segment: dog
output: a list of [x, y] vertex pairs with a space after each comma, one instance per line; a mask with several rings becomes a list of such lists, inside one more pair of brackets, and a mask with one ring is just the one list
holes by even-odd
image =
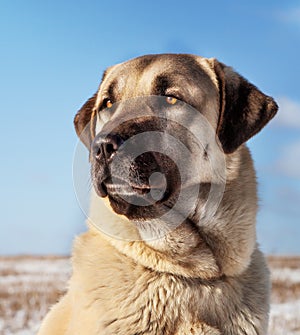
[[74, 121], [76, 132], [89, 151], [93, 188], [87, 232], [76, 238], [72, 256], [73, 272], [66, 293], [43, 320], [38, 335], [140, 335], [144, 334], [177, 335], [240, 335], [261, 335], [267, 333], [270, 283], [268, 269], [263, 255], [257, 246], [255, 225], [257, 208], [256, 179], [252, 159], [245, 142], [263, 128], [276, 114], [278, 108], [274, 99], [266, 95], [231, 68], [213, 58], [209, 59], [187, 54], [160, 54], [142, 56], [111, 67], [105, 71], [99, 89], [83, 106], [76, 115]]

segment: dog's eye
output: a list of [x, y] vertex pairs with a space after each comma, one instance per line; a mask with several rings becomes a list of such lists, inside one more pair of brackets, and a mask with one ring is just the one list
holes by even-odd
[[169, 104], [174, 105], [177, 101], [177, 99], [176, 98], [171, 96], [167, 96], [166, 98], [166, 102]]
[[112, 101], [108, 99], [104, 99], [103, 103], [103, 107], [106, 108], [111, 108], [113, 105]]

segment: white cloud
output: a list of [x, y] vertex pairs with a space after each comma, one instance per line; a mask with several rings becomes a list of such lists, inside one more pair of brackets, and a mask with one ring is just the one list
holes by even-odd
[[277, 13], [277, 17], [283, 22], [288, 23], [300, 25], [300, 6], [298, 7], [290, 8]]
[[291, 100], [290, 98], [286, 97], [283, 96], [276, 99], [277, 102], [279, 106], [279, 110], [272, 123], [275, 126], [281, 126], [300, 129], [300, 103], [296, 101]]
[[282, 173], [287, 176], [294, 178], [300, 179], [300, 140], [297, 141], [292, 143], [284, 148], [280, 157], [277, 164], [277, 169]]

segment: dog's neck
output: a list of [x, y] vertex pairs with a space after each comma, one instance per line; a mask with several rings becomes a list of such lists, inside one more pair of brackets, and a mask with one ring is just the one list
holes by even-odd
[[[201, 278], [207, 280], [218, 278], [220, 274], [219, 268], [211, 251], [200, 237], [192, 233], [193, 225], [183, 224], [160, 238], [144, 241], [138, 229], [138, 224], [130, 221], [124, 216], [116, 215], [110, 207], [108, 201], [101, 199], [93, 192], [91, 201], [90, 216], [87, 221], [90, 231], [95, 234], [99, 234], [121, 253], [124, 254], [138, 263], [159, 272], [164, 272], [192, 278]], [[182, 248], [176, 250], [176, 255], [170, 250], [167, 252], [169, 240], [175, 243]]]

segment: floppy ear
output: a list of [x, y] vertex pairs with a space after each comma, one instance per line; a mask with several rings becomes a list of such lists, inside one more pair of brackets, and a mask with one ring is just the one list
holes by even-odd
[[278, 109], [276, 102], [270, 97], [264, 94], [260, 91], [252, 84], [229, 67], [220, 62], [215, 59], [211, 59], [211, 61], [219, 83], [220, 99], [220, 112], [217, 130], [217, 134], [221, 143], [225, 153], [233, 153], [241, 144], [245, 142], [258, 132], [265, 126], [267, 122], [271, 120], [276, 113]]
[[76, 132], [81, 141], [85, 144], [85, 145], [89, 150], [93, 139], [94, 125], [95, 121], [94, 112], [94, 108], [97, 94], [94, 94], [81, 108], [77, 113], [75, 116], [74, 120], [74, 124]]

